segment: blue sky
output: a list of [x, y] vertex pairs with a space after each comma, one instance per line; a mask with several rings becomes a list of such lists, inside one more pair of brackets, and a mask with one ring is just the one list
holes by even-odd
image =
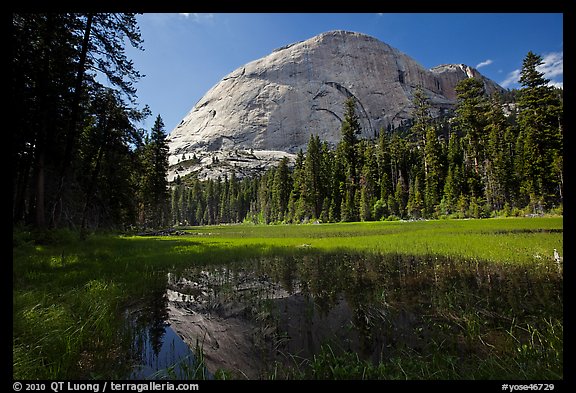
[[139, 71], [146, 76], [137, 84], [139, 104], [149, 104], [154, 115], [142, 125], [149, 129], [158, 113], [163, 117], [167, 134], [175, 127], [201, 97], [224, 76], [242, 65], [271, 53], [276, 48], [298, 41], [304, 40], [329, 30], [349, 30], [371, 35], [409, 55], [426, 68], [449, 63], [462, 63], [478, 68], [481, 73], [507, 88], [519, 88], [517, 81], [523, 58], [530, 50], [542, 56], [546, 62], [542, 72], [556, 85], [563, 86], [563, 15], [550, 13], [496, 13], [398, 14], [322, 13], [230, 14], [161, 13], [137, 15], [144, 43], [145, 52], [128, 49], [127, 53]]

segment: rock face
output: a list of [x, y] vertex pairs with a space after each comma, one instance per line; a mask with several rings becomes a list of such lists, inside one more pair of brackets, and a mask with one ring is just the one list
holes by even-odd
[[428, 71], [407, 55], [372, 37], [363, 34], [343, 31], [331, 31], [298, 43], [279, 48], [269, 55], [244, 65], [226, 76], [204, 95], [169, 136], [171, 167], [168, 180], [196, 171], [201, 178], [219, 176], [234, 168], [239, 176], [267, 167], [283, 157], [293, 158], [300, 148], [304, 150], [311, 134], [318, 134], [320, 138], [334, 144], [339, 141], [345, 99], [355, 97], [364, 137], [373, 138], [382, 129], [397, 127], [410, 118], [413, 109], [412, 100], [415, 88], [420, 86], [428, 96], [436, 114], [443, 110], [453, 107], [455, 98], [454, 86], [462, 79], [475, 76], [483, 79], [488, 93], [502, 88], [472, 68], [464, 65], [442, 65]]
[[456, 100], [456, 95], [455, 88], [458, 82], [467, 78], [473, 78], [482, 79], [487, 93], [490, 94], [497, 90], [504, 91], [499, 85], [483, 76], [475, 69], [463, 64], [447, 64], [434, 67], [430, 70], [433, 74], [435, 74], [439, 81], [441, 91], [443, 96], [453, 102]]

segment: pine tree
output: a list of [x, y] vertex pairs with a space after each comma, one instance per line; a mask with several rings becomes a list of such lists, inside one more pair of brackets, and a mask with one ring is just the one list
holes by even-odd
[[[126, 212], [135, 208], [128, 203], [124, 185], [132, 186], [134, 165], [133, 148], [139, 144], [139, 137], [133, 127], [120, 139], [111, 140], [105, 147], [108, 155], [117, 154], [118, 162], [128, 161], [128, 165], [102, 177], [108, 169], [106, 161], [86, 172], [82, 155], [99, 156], [87, 151], [92, 145], [82, 145], [94, 142], [85, 134], [95, 131], [93, 124], [97, 101], [106, 89], [95, 79], [96, 71], [105, 74], [113, 88], [127, 93], [123, 97], [132, 98], [135, 90], [126, 88], [130, 82], [138, 79], [139, 75], [123, 52], [126, 43], [141, 49], [140, 34], [133, 14], [28, 13], [12, 15], [12, 100], [14, 121], [13, 136], [14, 189], [13, 208], [14, 222], [24, 221], [34, 222], [37, 227], [68, 225], [82, 226], [89, 221], [103, 223], [96, 217], [103, 212], [111, 226], [127, 224], [121, 222], [111, 223], [112, 216], [121, 221], [128, 217], [114, 208], [104, 211], [92, 202], [108, 200], [123, 205], [122, 210]], [[98, 188], [99, 198], [91, 198], [87, 207], [79, 188], [121, 177], [121, 185], [108, 189]], [[130, 121], [142, 115], [121, 102], [118, 106]], [[99, 126], [100, 130], [108, 128]]]
[[233, 170], [230, 176], [228, 195], [229, 222], [235, 223], [240, 221], [239, 217], [238, 206], [238, 197], [239, 189], [238, 180], [234, 171]]
[[304, 179], [304, 166], [305, 156], [301, 149], [299, 151], [296, 158], [295, 163], [293, 174], [293, 186], [290, 195], [288, 206], [288, 212], [289, 218], [291, 222], [300, 222], [304, 218], [300, 207], [302, 203], [300, 202], [301, 198], [301, 191], [303, 187]]
[[224, 178], [224, 182], [221, 191], [219, 199], [220, 200], [219, 207], [219, 216], [218, 223], [229, 223], [231, 214], [230, 213], [230, 187], [227, 175], [225, 173]]
[[344, 172], [346, 180], [344, 192], [341, 205], [341, 217], [342, 221], [357, 221], [359, 217], [358, 210], [358, 206], [355, 202], [357, 197], [356, 195], [359, 186], [358, 165], [358, 159], [356, 146], [358, 142], [356, 135], [361, 134], [361, 130], [358, 117], [355, 110], [355, 102], [353, 98], [349, 98], [345, 103], [346, 107], [341, 129], [342, 138], [338, 146], [341, 153], [340, 157], [343, 159]]
[[396, 186], [398, 183], [399, 177], [402, 172], [406, 173], [407, 171], [406, 163], [409, 149], [406, 141], [400, 137], [398, 133], [394, 133], [391, 137], [389, 146], [390, 156], [390, 170], [391, 182], [394, 186], [390, 192], [396, 192]]
[[469, 78], [461, 81], [457, 84], [456, 88], [458, 102], [456, 112], [456, 119], [457, 128], [462, 134], [466, 145], [467, 163], [468, 168], [472, 169], [468, 182], [473, 195], [478, 196], [482, 195], [481, 178], [483, 170], [485, 138], [485, 134], [487, 103], [484, 91], [484, 86], [481, 80], [474, 78]]
[[284, 220], [287, 213], [291, 189], [292, 188], [287, 158], [282, 158], [275, 173], [272, 199], [272, 203], [277, 214], [274, 219], [280, 221]]
[[136, 217], [136, 210], [134, 192], [137, 180], [133, 173], [138, 170], [138, 162], [130, 144], [137, 144], [136, 133], [126, 106], [117, 92], [107, 88], [101, 90], [89, 109], [94, 114], [90, 119], [89, 126], [84, 129], [81, 148], [78, 154], [80, 163], [77, 169], [82, 175], [78, 180], [80, 188], [83, 192], [84, 197], [80, 214], [80, 226], [83, 236], [87, 229], [100, 226], [111, 227], [120, 227], [133, 223]]
[[143, 152], [144, 158], [143, 191], [142, 191], [145, 213], [145, 220], [144, 225], [154, 227], [160, 227], [168, 224], [168, 185], [166, 177], [168, 169], [168, 159], [169, 149], [167, 144], [163, 121], [160, 115], [158, 115], [152, 128], [150, 135], [145, 144]]
[[346, 190], [346, 181], [344, 169], [344, 160], [342, 157], [342, 152], [338, 149], [334, 154], [334, 159], [332, 164], [331, 189], [332, 193], [329, 210], [329, 221], [334, 222], [338, 222], [342, 220], [341, 209], [343, 197]]
[[324, 196], [322, 190], [321, 168], [322, 164], [321, 146], [319, 137], [311, 134], [307, 149], [306, 156], [304, 164], [303, 179], [301, 191], [301, 196], [303, 205], [302, 208], [304, 215], [308, 217], [319, 218], [321, 213]]
[[324, 222], [329, 222], [330, 209], [332, 202], [334, 191], [333, 167], [334, 165], [335, 155], [330, 148], [328, 142], [324, 141], [321, 145], [320, 162], [320, 195], [323, 199], [322, 204], [322, 213], [320, 218]]
[[200, 181], [194, 179], [191, 186], [190, 199], [194, 202], [190, 203], [191, 209], [191, 214], [193, 214], [193, 220], [190, 220], [196, 225], [201, 225], [202, 220], [204, 216], [204, 209], [206, 204], [204, 195]]
[[405, 181], [401, 173], [400, 174], [395, 188], [394, 201], [395, 213], [401, 218], [405, 217], [407, 201], [407, 191]]
[[379, 135], [377, 149], [377, 158], [379, 178], [380, 198], [384, 205], [386, 204], [387, 198], [392, 192], [393, 187], [392, 184], [390, 150], [390, 148], [386, 131], [382, 129]]
[[458, 196], [457, 204], [458, 218], [463, 218], [468, 217], [468, 201], [467, 197], [463, 194], [460, 194], [459, 198]]
[[173, 224], [178, 225], [184, 221], [182, 217], [183, 217], [186, 207], [185, 200], [183, 196], [185, 190], [183, 186], [177, 185], [172, 188], [171, 193], [171, 208], [172, 216], [171, 220]]
[[556, 169], [562, 153], [562, 118], [561, 103], [553, 88], [548, 86], [549, 82], [538, 68], [543, 64], [542, 57], [530, 51], [524, 59], [519, 81], [523, 86], [517, 103], [519, 111], [518, 118], [523, 144], [522, 155], [523, 167], [521, 171], [522, 185], [525, 195], [529, 195], [534, 209], [538, 206], [541, 208], [561, 202], [561, 179], [550, 174], [561, 172]]
[[410, 183], [408, 200], [406, 208], [408, 215], [413, 218], [418, 219], [422, 217], [424, 209], [424, 201], [422, 196], [420, 183], [418, 176], [417, 175], [411, 183]]
[[457, 211], [457, 204], [459, 196], [464, 192], [462, 175], [463, 155], [460, 138], [456, 132], [452, 132], [449, 137], [447, 158], [448, 170], [443, 188], [442, 207], [442, 213], [448, 215], [449, 215]]
[[424, 215], [427, 217], [434, 217], [436, 208], [440, 201], [440, 194], [442, 174], [441, 159], [442, 152], [434, 126], [429, 126], [426, 132], [426, 144], [424, 150], [425, 163], [427, 161], [427, 169], [425, 172], [425, 181], [424, 202], [425, 208]]
[[48, 224], [47, 216], [51, 209], [50, 203], [52, 191], [57, 184], [57, 179], [54, 175], [60, 169], [66, 141], [62, 136], [70, 118], [70, 109], [73, 101], [69, 91], [73, 89], [77, 68], [75, 63], [80, 37], [74, 34], [76, 21], [73, 15], [49, 13], [45, 14], [26, 13], [12, 15], [11, 113], [13, 122], [12, 135], [13, 201], [14, 222], [27, 222], [44, 229]]
[[377, 188], [378, 182], [378, 167], [373, 145], [371, 142], [363, 141], [364, 148], [363, 163], [360, 180], [360, 204], [359, 208], [360, 220], [365, 221], [373, 220], [372, 214], [373, 212], [373, 207], [381, 191]]
[[203, 221], [205, 225], [212, 225], [216, 224], [216, 212], [218, 211], [217, 206], [217, 202], [215, 190], [215, 181], [210, 178], [207, 182], [205, 194], [206, 196], [206, 206], [204, 212]]
[[511, 159], [507, 157], [509, 153], [506, 150], [505, 136], [510, 126], [504, 115], [499, 95], [495, 94], [491, 97], [490, 105], [487, 115], [487, 124], [485, 128], [487, 135], [486, 158], [484, 167], [485, 171], [483, 181], [485, 185], [485, 194], [487, 202], [494, 210], [501, 210], [506, 202], [510, 199], [512, 182], [511, 178], [512, 172]]
[[[418, 149], [424, 150], [427, 145], [428, 136], [429, 130], [432, 124], [432, 119], [430, 111], [431, 110], [431, 106], [421, 86], [418, 86], [414, 92], [414, 97], [413, 101], [414, 109], [412, 113], [414, 123], [410, 129], [411, 139]], [[430, 158], [425, 154], [423, 158], [425, 175], [428, 175], [428, 163], [427, 158]]]
[[354, 98], [348, 98], [345, 103], [345, 110], [344, 119], [341, 126], [341, 136], [342, 134], [340, 145], [343, 152], [343, 157], [347, 167], [351, 168], [351, 173], [355, 179], [357, 166], [356, 165], [357, 161], [356, 146], [358, 142], [357, 135], [361, 135], [361, 130], [358, 116], [355, 109], [355, 102]]

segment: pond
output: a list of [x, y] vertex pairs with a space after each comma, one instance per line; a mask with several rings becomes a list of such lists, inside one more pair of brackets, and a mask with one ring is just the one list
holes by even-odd
[[167, 309], [167, 299], [164, 290], [160, 291], [155, 288], [147, 298], [132, 305], [126, 310], [125, 315], [127, 330], [131, 338], [130, 352], [132, 355], [131, 366], [125, 378], [133, 380], [156, 379], [209, 379], [213, 377], [198, 359], [198, 353], [194, 353], [191, 349], [173, 329], [169, 323]]
[[258, 259], [227, 264], [199, 266], [182, 271], [168, 273], [153, 302], [141, 308], [138, 314], [146, 316], [138, 346], [141, 355], [131, 377], [212, 378], [217, 371], [227, 378], [253, 379], [322, 377], [327, 368], [332, 375], [334, 362], [350, 363], [350, 357], [364, 368], [363, 375], [346, 377], [365, 377], [366, 370], [401, 357], [428, 358], [438, 353], [449, 354], [454, 363], [471, 358], [481, 361], [497, 351], [507, 351], [525, 337], [519, 333], [510, 340], [504, 332], [525, 321], [534, 324], [542, 319], [562, 317], [562, 281], [554, 266], [545, 265], [532, 269], [432, 256], [418, 257], [399, 255], [318, 254]]

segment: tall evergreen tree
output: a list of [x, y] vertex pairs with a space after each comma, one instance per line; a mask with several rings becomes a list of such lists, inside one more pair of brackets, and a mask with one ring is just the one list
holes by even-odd
[[82, 176], [78, 180], [84, 195], [80, 217], [80, 227], [83, 231], [90, 227], [109, 226], [114, 227], [133, 222], [135, 217], [128, 221], [126, 215], [120, 211], [128, 209], [135, 212], [133, 193], [135, 187], [132, 174], [139, 169], [135, 155], [130, 145], [139, 143], [140, 135], [133, 125], [127, 109], [118, 93], [110, 89], [102, 89], [90, 109], [93, 114], [89, 120], [89, 126], [85, 128], [82, 138], [82, 148], [79, 152], [79, 162], [77, 170]]
[[358, 140], [357, 135], [361, 135], [361, 130], [358, 116], [355, 109], [356, 102], [352, 97], [345, 101], [345, 113], [341, 128], [341, 133], [342, 137], [338, 147], [341, 152], [341, 156], [344, 161], [344, 171], [346, 179], [345, 190], [341, 206], [341, 219], [344, 221], [356, 221], [359, 217], [357, 204], [355, 202], [359, 184], [357, 147]]
[[380, 191], [378, 188], [378, 167], [373, 145], [372, 142], [364, 141], [363, 165], [360, 178], [360, 204], [359, 208], [360, 220], [365, 221], [369, 221], [374, 219], [373, 214], [373, 208], [376, 201], [380, 195]]
[[[428, 99], [423, 91], [422, 87], [419, 86], [415, 89], [413, 101], [414, 109], [412, 113], [413, 119], [413, 124], [410, 129], [411, 139], [418, 149], [424, 150], [427, 144], [427, 138], [429, 129], [432, 124], [432, 117], [430, 112], [431, 106]], [[427, 159], [428, 157], [425, 153], [423, 157], [425, 176], [428, 172], [428, 163]]]
[[[59, 226], [64, 216], [68, 225], [80, 225], [85, 212], [84, 203], [79, 202], [78, 184], [91, 182], [92, 172], [81, 172], [83, 163], [78, 156], [86, 153], [87, 146], [81, 146], [87, 128], [91, 128], [93, 101], [100, 97], [103, 87], [97, 82], [95, 72], [102, 72], [109, 80], [114, 88], [126, 92], [131, 98], [135, 91], [131, 83], [140, 76], [123, 52], [126, 43], [141, 49], [140, 34], [133, 14], [106, 14], [39, 13], [37, 14], [13, 14], [12, 90], [16, 121], [13, 140], [14, 162], [14, 221], [31, 221], [40, 228], [49, 224]], [[127, 105], [122, 105], [130, 119], [134, 120], [135, 114]], [[121, 190], [117, 188], [108, 190], [112, 194]]]
[[307, 148], [306, 156], [304, 164], [303, 179], [301, 192], [304, 214], [308, 217], [320, 218], [324, 196], [321, 174], [322, 168], [322, 158], [320, 138], [316, 135], [311, 135]]
[[209, 225], [213, 225], [217, 223], [218, 201], [218, 194], [216, 188], [217, 181], [209, 179], [207, 183], [205, 194], [206, 204], [203, 220], [205, 224]]
[[457, 205], [459, 196], [464, 192], [463, 185], [463, 173], [462, 169], [463, 163], [463, 151], [461, 147], [461, 140], [457, 132], [452, 132], [449, 137], [447, 162], [448, 164], [448, 170], [443, 189], [443, 195], [441, 203], [442, 209], [442, 213], [448, 215], [457, 211]]
[[393, 204], [395, 208], [393, 213], [397, 215], [402, 218], [405, 217], [407, 201], [407, 188], [404, 177], [403, 177], [401, 171], [395, 189], [394, 200]]
[[[425, 208], [424, 215], [427, 217], [432, 217], [435, 215], [435, 211], [440, 201], [440, 192], [442, 185], [441, 183], [443, 179], [442, 157], [442, 150], [434, 126], [429, 126], [426, 132], [426, 144], [424, 150], [424, 157], [426, 163], [425, 180], [424, 202]], [[420, 192], [420, 188], [416, 191]]]
[[490, 105], [487, 115], [487, 124], [485, 129], [488, 135], [487, 137], [486, 156], [484, 168], [485, 172], [483, 180], [485, 187], [485, 194], [487, 202], [494, 210], [501, 210], [506, 202], [510, 200], [512, 195], [511, 188], [513, 182], [511, 177], [513, 172], [512, 160], [506, 148], [506, 133], [509, 132], [510, 125], [506, 119], [502, 107], [500, 98], [496, 93], [491, 97]]
[[328, 142], [324, 141], [321, 145], [320, 160], [320, 193], [323, 198], [322, 205], [322, 209], [320, 219], [324, 222], [328, 222], [330, 219], [330, 208], [332, 204], [334, 189], [334, 179], [332, 178], [335, 155], [330, 148]]
[[392, 192], [393, 187], [392, 182], [392, 175], [389, 140], [386, 130], [382, 129], [379, 135], [376, 156], [377, 154], [377, 160], [379, 177], [380, 199], [385, 206], [388, 197]]
[[561, 103], [553, 88], [548, 86], [549, 82], [538, 68], [543, 64], [542, 57], [530, 51], [524, 59], [520, 76], [520, 82], [522, 86], [517, 104], [519, 109], [518, 122], [521, 130], [523, 167], [522, 172], [522, 189], [529, 198], [531, 204], [534, 209], [538, 206], [540, 209], [561, 202], [561, 178], [550, 175], [558, 172], [557, 168], [558, 158], [562, 156], [562, 118]]
[[304, 166], [305, 156], [302, 150], [299, 150], [296, 158], [295, 163], [293, 174], [293, 186], [290, 195], [288, 208], [288, 212], [290, 221], [296, 222], [300, 222], [304, 218], [300, 207], [302, 198], [301, 191], [303, 187], [304, 181]]
[[230, 185], [228, 179], [228, 177], [225, 173], [224, 178], [224, 183], [223, 183], [220, 191], [219, 214], [218, 223], [230, 223]]
[[457, 129], [461, 132], [466, 148], [466, 164], [470, 174], [467, 178], [469, 187], [473, 196], [482, 196], [483, 192], [481, 178], [484, 171], [483, 167], [484, 161], [485, 134], [487, 105], [483, 82], [475, 78], [469, 78], [461, 81], [457, 84], [456, 89], [458, 102], [456, 112], [456, 119]]
[[420, 183], [418, 176], [416, 176], [410, 183], [408, 195], [408, 199], [406, 209], [408, 215], [416, 219], [418, 219], [422, 217], [424, 210], [424, 200], [420, 191], [421, 188]]
[[284, 220], [287, 213], [291, 189], [291, 182], [287, 158], [282, 158], [275, 172], [274, 179], [274, 183], [272, 193], [273, 219], [280, 221]]
[[71, 14], [12, 14], [12, 106], [13, 120], [12, 135], [13, 189], [15, 193], [13, 199], [14, 222], [28, 222], [42, 228], [47, 226], [47, 213], [50, 209], [49, 202], [57, 184], [54, 174], [59, 168], [63, 154], [62, 146], [65, 142], [62, 133], [70, 116], [71, 98], [70, 90], [74, 84], [76, 47], [80, 38], [74, 34], [75, 19]]
[[169, 211], [168, 206], [168, 185], [167, 178], [169, 149], [167, 144], [163, 121], [160, 115], [158, 115], [151, 130], [149, 138], [147, 138], [143, 151], [144, 168], [143, 173], [142, 192], [145, 221], [141, 224], [152, 227], [160, 227], [168, 224]]
[[329, 220], [332, 222], [339, 222], [342, 218], [341, 212], [343, 196], [346, 191], [346, 179], [344, 165], [344, 160], [342, 156], [342, 151], [338, 149], [334, 153], [334, 159], [332, 164], [331, 189], [332, 192], [329, 210]]

